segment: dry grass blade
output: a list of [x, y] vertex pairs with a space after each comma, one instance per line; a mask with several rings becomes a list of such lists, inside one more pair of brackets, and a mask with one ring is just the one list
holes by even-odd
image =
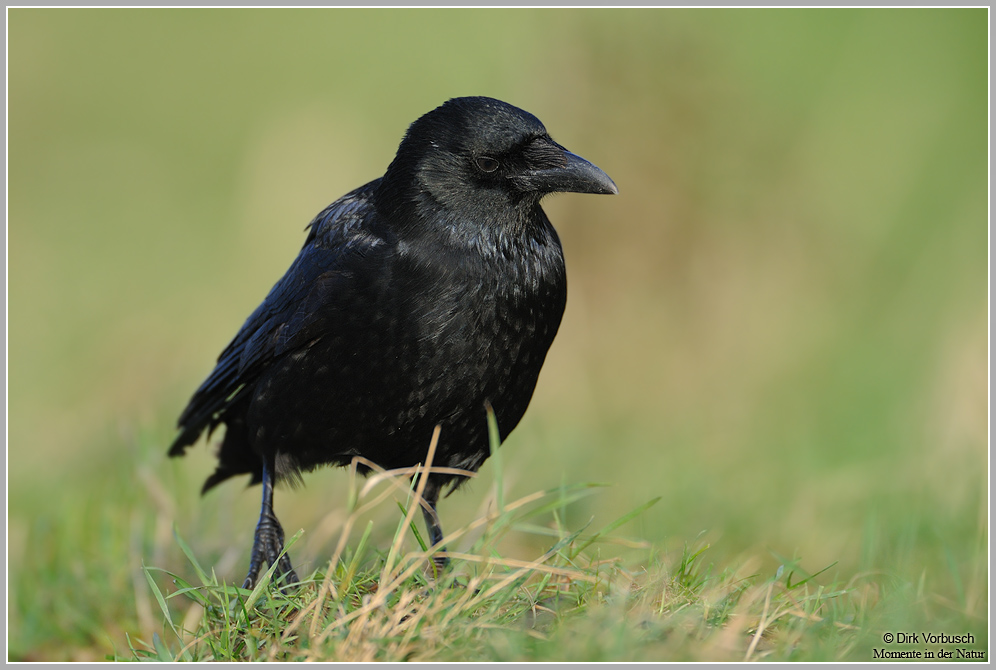
[[765, 598], [763, 609], [754, 634], [751, 641], [744, 658], [745, 661], [750, 661], [755, 651], [763, 633], [768, 623], [767, 617], [771, 601], [771, 597], [774, 587], [773, 581], [768, 587]]
[[487, 566], [499, 566], [518, 569], [522, 571], [532, 571], [566, 577], [574, 580], [595, 583], [596, 578], [579, 570], [550, 566], [544, 564], [553, 554], [548, 553], [533, 561], [524, 561], [516, 559], [489, 557], [457, 552], [447, 552], [452, 559], [483, 564]]
[[[418, 478], [415, 494], [415, 499], [420, 505], [409, 505], [407, 513], [401, 528], [408, 528], [414, 519], [415, 511], [419, 506], [426, 506], [423, 495], [428, 479], [427, 469], [431, 468], [434, 458], [441, 430], [441, 426], [437, 424], [434, 429], [428, 449], [425, 465], [416, 467], [416, 475], [422, 473]], [[393, 570], [393, 566], [405, 535], [403, 531], [398, 531], [395, 538], [382, 571], [382, 580], [386, 581]]]

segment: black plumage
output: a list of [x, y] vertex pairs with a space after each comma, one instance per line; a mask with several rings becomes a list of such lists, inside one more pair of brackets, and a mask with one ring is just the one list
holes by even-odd
[[[168, 453], [178, 457], [204, 433], [226, 424], [215, 472], [205, 481], [205, 491], [231, 476], [248, 473], [252, 483], [263, 483], [263, 505], [245, 586], [251, 588], [263, 563], [273, 564], [283, 547], [283, 533], [272, 508], [273, 483], [324, 464], [346, 465], [359, 455], [386, 469], [408, 467], [424, 462], [435, 425], [442, 426], [433, 465], [476, 471], [489, 455], [486, 407], [493, 408], [502, 439], [517, 425], [530, 401], [543, 361], [558, 329], [566, 302], [566, 276], [560, 240], [539, 204], [551, 192], [617, 193], [615, 183], [601, 170], [555, 143], [537, 118], [495, 98], [472, 97], [451, 100], [412, 123], [385, 175], [343, 196], [317, 215], [296, 260], [242, 327], [179, 418], [180, 433]], [[443, 487], [463, 480], [452, 474], [430, 474], [423, 493], [431, 542], [438, 546], [443, 537], [435, 507]], [[290, 583], [297, 579], [285, 554], [278, 570]]]

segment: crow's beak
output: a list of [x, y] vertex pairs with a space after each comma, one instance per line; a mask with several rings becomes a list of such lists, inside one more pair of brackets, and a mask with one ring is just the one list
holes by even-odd
[[534, 190], [546, 193], [567, 192], [598, 194], [618, 194], [618, 188], [610, 177], [600, 169], [586, 160], [564, 149], [563, 154], [566, 163], [561, 166], [539, 170], [533, 170], [526, 173], [524, 181]]

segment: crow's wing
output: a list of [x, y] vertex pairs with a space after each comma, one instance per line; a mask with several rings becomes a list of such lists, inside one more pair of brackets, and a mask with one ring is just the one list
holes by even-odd
[[348, 292], [361, 266], [366, 266], [381, 254], [388, 242], [377, 233], [376, 214], [371, 198], [379, 180], [375, 180], [337, 200], [316, 216], [309, 226], [309, 235], [293, 264], [246, 321], [236, 336], [221, 354], [213, 371], [195, 393], [177, 422], [181, 431], [169, 451], [171, 456], [181, 455], [207, 429], [211, 431], [225, 419], [224, 412], [252, 390], [253, 383], [275, 359], [320, 337], [335, 327], [331, 305]]

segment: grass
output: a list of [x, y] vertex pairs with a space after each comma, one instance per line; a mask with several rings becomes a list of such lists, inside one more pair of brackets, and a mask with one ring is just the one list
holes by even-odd
[[[473, 485], [478, 490], [490, 478], [483, 512], [462, 525], [447, 525], [453, 570], [435, 579], [413, 501], [418, 490], [403, 472], [344, 477], [349, 489], [338, 493], [339, 507], [293, 535], [288, 544], [304, 583], [283, 593], [266, 579], [252, 593], [226, 583], [244, 570], [252, 524], [248, 516], [233, 527], [226, 499], [209, 507], [197, 498], [183, 462], [168, 468], [151, 435], [135, 435], [132, 468], [100, 461], [79, 478], [102, 477], [106, 494], [81, 499], [58, 516], [40, 515], [23, 540], [29, 555], [12, 554], [11, 608], [9, 660], [287, 660], [570, 661], [751, 660], [868, 661], [876, 649], [900, 651], [908, 647], [882, 644], [885, 632], [910, 631], [974, 635], [973, 650], [987, 647], [985, 526], [951, 535], [925, 533], [916, 526], [932, 526], [928, 511], [907, 509], [917, 523], [903, 527], [885, 510], [868, 515], [858, 557], [842, 553], [839, 562], [815, 563], [804, 556], [747, 548], [714, 533], [650, 541], [639, 534], [647, 517], [677, 502], [668, 497], [650, 499], [604, 524], [578, 513], [620, 496], [619, 487], [595, 483], [566, 484], [526, 495], [509, 495], [509, 475], [516, 467], [501, 463], [504, 449]], [[232, 496], [254, 514], [256, 493], [232, 489]], [[308, 538], [324, 533], [333, 543], [308, 550]], [[301, 571], [309, 554], [318, 557], [315, 568]], [[444, 522], [452, 518], [453, 504], [443, 501]], [[759, 517], [752, 532], [759, 532], [766, 520]]]
[[[390, 552], [366, 559], [370, 525], [354, 550], [334, 555], [327, 571], [317, 571], [300, 585], [282, 592], [266, 578], [252, 591], [226, 585], [204, 569], [178, 536], [199, 584], [193, 587], [182, 577], [154, 567], [144, 571], [166, 625], [148, 641], [130, 640], [133, 659], [214, 661], [301, 660], [315, 661], [656, 660], [673, 657], [752, 660], [766, 657], [791, 658], [802, 637], [835, 649], [835, 658], [847, 658], [848, 641], [857, 637], [857, 608], [837, 605], [835, 600], [852, 595], [848, 588], [817, 586], [814, 575], [800, 576], [797, 562], [788, 562], [769, 578], [726, 571], [716, 575], [704, 562], [707, 545], [684, 549], [678, 562], [630, 570], [616, 560], [598, 560], [585, 551], [601, 541], [611, 540], [611, 526], [593, 534], [567, 531], [534, 561], [516, 561], [487, 550], [499, 534], [534, 525], [536, 517], [561, 508], [567, 499], [595, 491], [591, 484], [529, 495], [453, 534], [453, 539], [483, 527], [484, 533], [470, 551], [452, 554], [453, 570], [433, 582], [429, 553], [418, 547], [393, 562]], [[402, 516], [397, 538], [406, 533], [411, 521]]]
[[[711, 545], [700, 537], [670, 553], [623, 531], [661, 499], [653, 499], [600, 528], [566, 526], [562, 521], [575, 503], [610, 490], [595, 482], [567, 485], [504, 501], [500, 455], [489, 512], [447, 535], [446, 546], [471, 545], [451, 552], [452, 568], [438, 575], [415, 521], [421, 487], [413, 483], [412, 471], [379, 471], [365, 481], [351, 471], [347, 510], [329, 563], [292, 587], [272, 584], [272, 568], [251, 591], [227, 584], [213, 569], [206, 569], [175, 527], [172, 535], [188, 566], [178, 571], [142, 565], [145, 619], [159, 622], [142, 634], [126, 633], [127, 647], [107, 656], [114, 660], [191, 661], [771, 661], [868, 661], [877, 653], [904, 648], [879, 642], [886, 631], [973, 631], [977, 641], [960, 649], [985, 650], [987, 626], [980, 624], [979, 613], [930, 592], [926, 572], [915, 583], [879, 571], [842, 576], [834, 563], [812, 571], [802, 559], [773, 555], [776, 570], [764, 571], [757, 555], [720, 565], [710, 561]], [[529, 561], [501, 555], [499, 548], [507, 535], [524, 533], [544, 538], [549, 548]], [[389, 549], [373, 545], [374, 521], [361, 524], [365, 514], [379, 507], [390, 511], [392, 497], [398, 507]], [[305, 531], [300, 531], [286, 543], [291, 552]], [[941, 645], [923, 646], [937, 653]]]
[[[531, 494], [449, 536], [453, 538], [484, 530], [471, 550], [453, 554], [453, 569], [434, 582], [428, 552], [417, 546], [392, 560], [390, 552], [369, 557], [370, 525], [354, 549], [335, 554], [328, 567], [283, 592], [264, 579], [252, 592], [226, 584], [204, 569], [178, 536], [198, 584], [158, 568], [144, 568], [165, 625], [149, 639], [129, 638], [131, 660], [258, 661], [550, 661], [771, 660], [848, 661], [869, 660], [882, 634], [902, 626], [937, 628], [936, 606], [926, 591], [873, 575], [858, 575], [845, 579], [831, 573], [832, 565], [809, 574], [798, 559], [780, 559], [775, 574], [758, 574], [755, 560], [724, 568], [708, 562], [708, 544], [685, 546], [673, 556], [645, 547], [645, 563], [627, 567], [619, 559], [599, 559], [598, 544], [615, 540], [642, 545], [612, 533], [627, 517], [595, 533], [559, 528], [550, 549], [530, 562], [503, 558], [490, 548], [501, 533], [534, 530], [536, 521], [574, 497], [594, 493], [597, 487], [583, 485]], [[976, 632], [976, 649], [985, 649], [985, 628], [966, 616], [955, 624]], [[402, 514], [396, 537], [417, 538]], [[896, 609], [907, 612], [905, 619], [894, 618]]]

